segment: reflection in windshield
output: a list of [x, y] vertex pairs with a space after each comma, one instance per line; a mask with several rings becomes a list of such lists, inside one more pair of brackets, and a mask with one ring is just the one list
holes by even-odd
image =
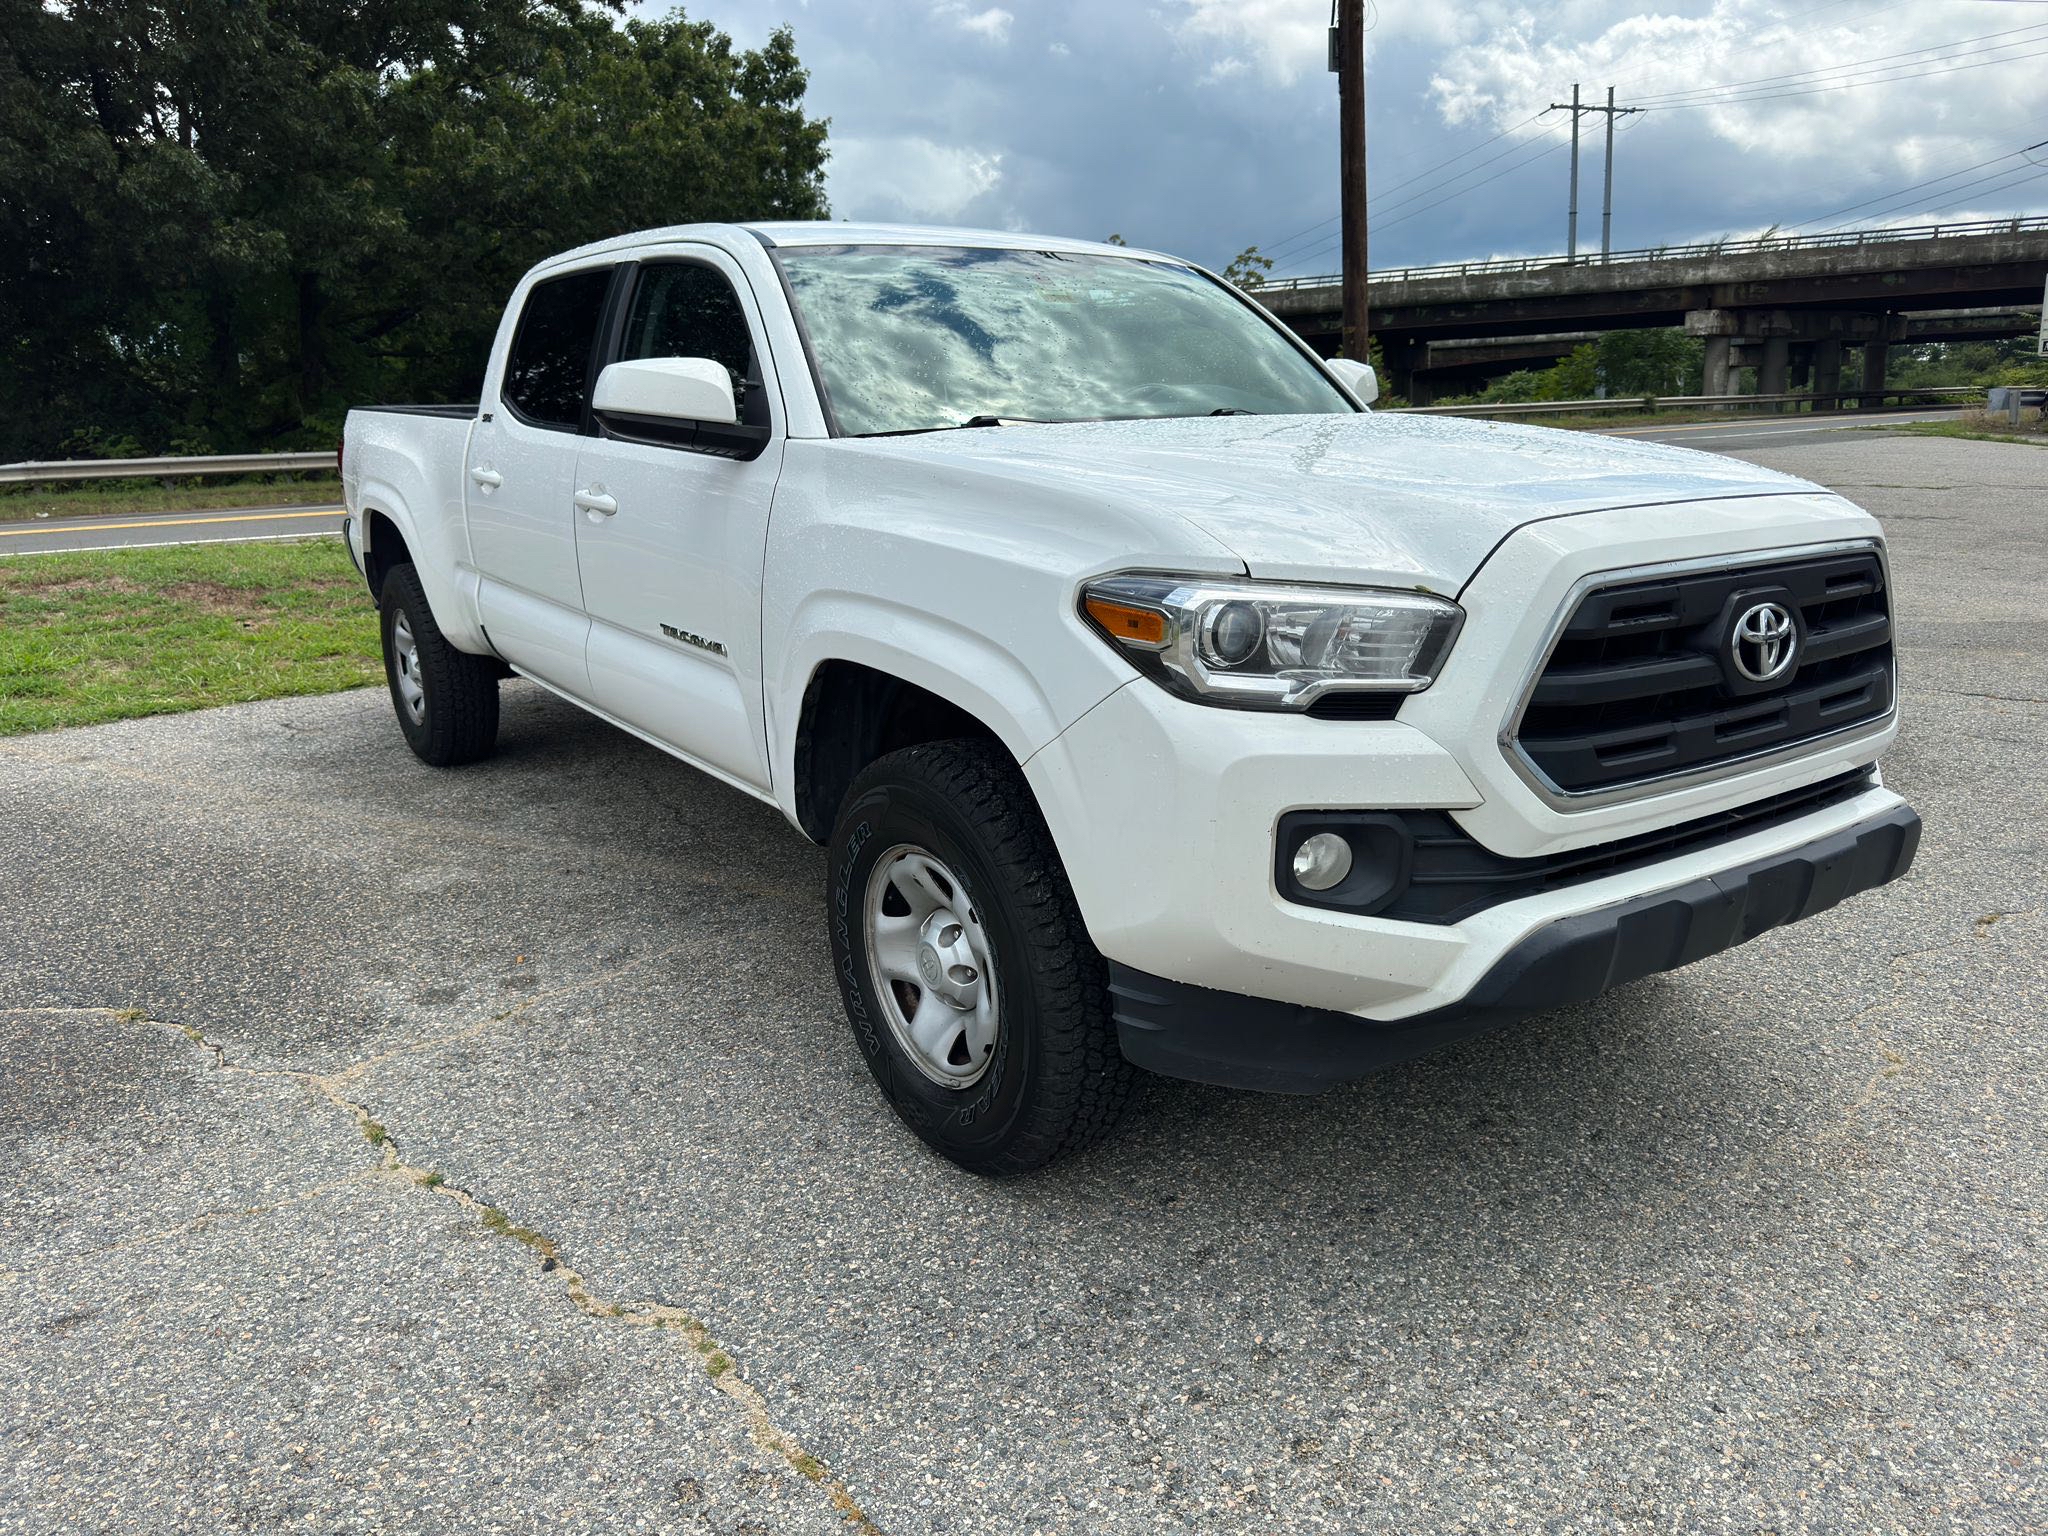
[[1018, 250], [863, 245], [781, 248], [774, 253], [793, 291], [839, 431], [856, 435], [958, 426], [980, 417], [1038, 421], [1202, 415], [1221, 412], [1287, 414], [1348, 412], [1355, 408], [1276, 327], [1197, 272], [1174, 264], [1131, 258]]

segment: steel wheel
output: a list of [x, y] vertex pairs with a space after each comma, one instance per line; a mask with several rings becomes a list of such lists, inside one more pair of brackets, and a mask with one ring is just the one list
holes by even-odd
[[426, 710], [426, 695], [421, 673], [420, 651], [407, 613], [401, 607], [393, 618], [392, 639], [395, 661], [396, 682], [401, 704], [414, 724], [423, 723]]
[[992, 947], [978, 912], [952, 870], [924, 849], [905, 843], [889, 848], [876, 863], [866, 886], [865, 923], [873, 986], [893, 1035], [913, 1064], [930, 1080], [955, 1090], [971, 1086], [985, 1074], [993, 1059], [1001, 1025]]

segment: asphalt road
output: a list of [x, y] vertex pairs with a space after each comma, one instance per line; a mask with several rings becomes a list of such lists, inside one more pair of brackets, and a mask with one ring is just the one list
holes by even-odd
[[1910, 722], [1887, 772], [1928, 818], [1920, 862], [1908, 880], [1752, 945], [1309, 1101], [1158, 1083], [1114, 1142], [1039, 1178], [989, 1185], [940, 1163], [892, 1125], [839, 1016], [822, 936], [822, 858], [766, 809], [526, 687], [508, 687], [501, 753], [454, 774], [416, 764], [376, 690], [0, 741], [0, 1506], [0, 1531], [925, 1533], [1982, 1532], [2042, 1530], [2048, 1291], [2048, 922], [2042, 803], [2048, 792], [2048, 457], [2028, 446], [1868, 437], [1753, 455], [1840, 486], [1891, 521]]
[[236, 508], [214, 511], [183, 511], [13, 522], [0, 522], [0, 556], [58, 551], [130, 548], [176, 544], [329, 537], [339, 533], [343, 509], [336, 505], [321, 507]]

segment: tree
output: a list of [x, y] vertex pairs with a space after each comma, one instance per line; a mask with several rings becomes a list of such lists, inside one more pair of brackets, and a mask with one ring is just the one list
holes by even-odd
[[1275, 262], [1270, 258], [1263, 257], [1255, 245], [1244, 249], [1227, 265], [1222, 274], [1224, 280], [1244, 291], [1262, 287]]
[[0, 459], [112, 448], [238, 450], [328, 441], [351, 400], [474, 396], [502, 302], [521, 271], [545, 254], [635, 228], [705, 219], [822, 216], [826, 125], [802, 110], [806, 78], [787, 30], [752, 51], [678, 12], [661, 21], [624, 21], [568, 0], [81, 0], [57, 10], [30, 0], [0, 0]]

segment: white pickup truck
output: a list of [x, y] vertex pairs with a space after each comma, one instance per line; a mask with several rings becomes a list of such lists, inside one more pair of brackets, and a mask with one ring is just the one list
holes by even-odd
[[830, 851], [823, 903], [841, 996], [859, 1048], [902, 1119], [943, 1154], [984, 1173], [1029, 1170], [1104, 1133], [1130, 1096], [1134, 1067], [1242, 1087], [1309, 1093], [1467, 1034], [1697, 959], [1902, 875], [1920, 824], [1874, 766], [1898, 725], [1886, 545], [1871, 516], [1822, 487], [1720, 457], [1597, 436], [1367, 411], [1377, 384], [1361, 364], [1324, 362], [1250, 300], [1186, 261], [1126, 248], [1016, 235], [823, 223], [675, 227], [615, 239], [545, 261], [511, 295], [476, 407], [359, 409], [345, 426], [346, 540], [377, 602], [397, 723], [419, 758], [450, 767], [492, 750], [501, 677], [516, 672], [762, 801]]

